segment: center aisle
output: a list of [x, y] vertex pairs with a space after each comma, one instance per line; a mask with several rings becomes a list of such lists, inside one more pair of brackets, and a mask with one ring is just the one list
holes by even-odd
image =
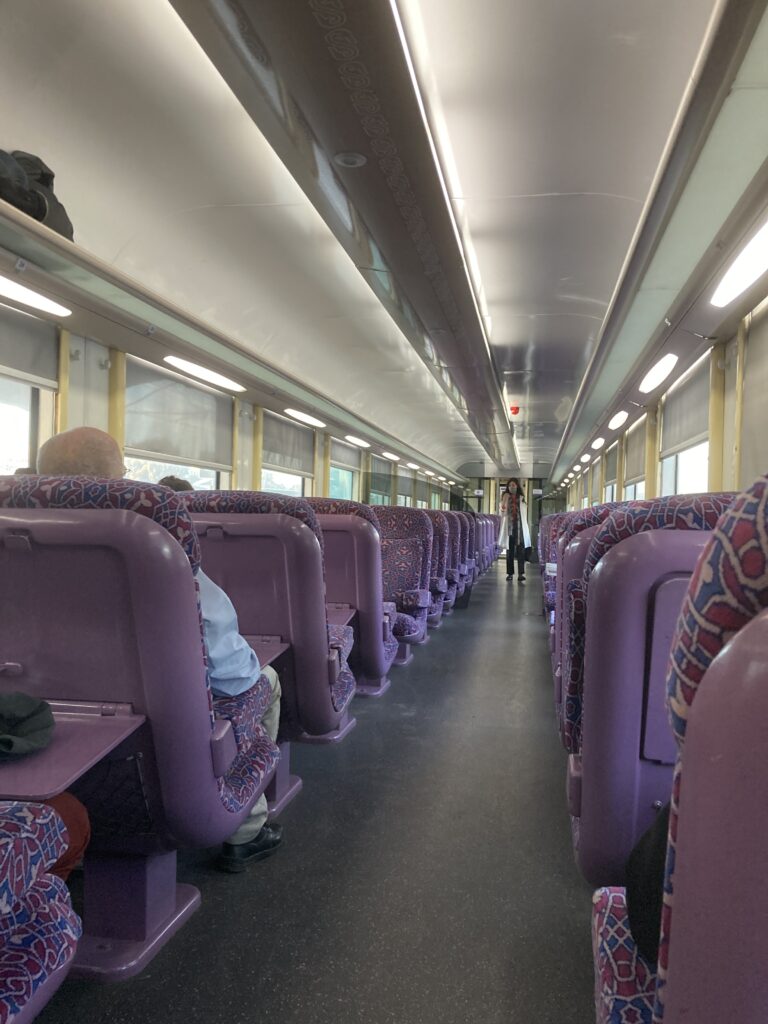
[[173, 1024], [258, 1024], [262, 1022], [329, 1024], [592, 1024], [594, 1017], [589, 927], [590, 891], [574, 867], [564, 792], [565, 756], [554, 731], [551, 675], [536, 567], [525, 586], [505, 582], [501, 562], [475, 586], [469, 608], [449, 616], [408, 668], [392, 670], [392, 688], [382, 699], [354, 701], [358, 727], [338, 747], [294, 746], [295, 767], [304, 779], [304, 791], [282, 817], [286, 839], [278, 854], [237, 877], [215, 873], [206, 853], [186, 854], [179, 875], [202, 889], [203, 908], [137, 980], [108, 987], [70, 981], [38, 1019], [39, 1024], [138, 1024], [147, 1020]]

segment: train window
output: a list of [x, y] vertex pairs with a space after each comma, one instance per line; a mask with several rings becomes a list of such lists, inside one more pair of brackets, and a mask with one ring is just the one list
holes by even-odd
[[433, 491], [430, 497], [430, 508], [434, 510], [439, 510], [441, 502], [439, 492], [435, 492]]
[[311, 481], [299, 474], [293, 474], [267, 468], [263, 468], [261, 474], [261, 490], [272, 493], [276, 493], [294, 497], [302, 497], [310, 492], [311, 486]]
[[204, 467], [167, 462], [127, 455], [124, 460], [127, 478], [151, 483], [157, 483], [166, 476], [175, 476], [190, 482], [195, 490], [209, 490], [229, 487], [230, 474]]
[[707, 490], [708, 480], [709, 442], [705, 441], [661, 460], [661, 496], [702, 492]]
[[412, 502], [410, 495], [398, 493], [396, 503], [398, 506], [409, 507], [411, 506]]
[[604, 489], [604, 502], [614, 502], [616, 499], [616, 484], [615, 482], [607, 484]]
[[428, 503], [425, 501], [417, 498], [416, 503], [416, 507], [419, 509], [424, 509], [428, 508]]
[[333, 498], [347, 500], [353, 500], [355, 479], [354, 471], [331, 465], [330, 470], [330, 479], [329, 496]]
[[31, 455], [32, 401], [32, 387], [28, 384], [0, 376], [0, 474], [12, 474], [16, 469], [29, 466]]
[[384, 505], [389, 504], [390, 499], [388, 494], [384, 494], [380, 492], [371, 491], [369, 497], [369, 504], [374, 505]]
[[624, 487], [624, 500], [643, 500], [645, 496], [645, 481], [642, 480], [637, 482], [629, 484]]
[[390, 504], [391, 498], [391, 482], [392, 466], [389, 461], [372, 455], [370, 477], [368, 489], [369, 493], [369, 504]]
[[143, 472], [153, 473], [159, 464], [170, 467], [191, 467], [229, 473], [232, 467], [233, 398], [210, 388], [194, 384], [174, 373], [130, 357], [126, 363], [125, 422], [125, 447], [127, 456], [139, 462]]

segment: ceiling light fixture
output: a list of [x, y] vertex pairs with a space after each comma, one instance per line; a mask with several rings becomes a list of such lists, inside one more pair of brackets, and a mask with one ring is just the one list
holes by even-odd
[[593, 450], [599, 450], [603, 447], [605, 443], [605, 438], [601, 437], [595, 438], [591, 445]]
[[628, 418], [629, 414], [627, 411], [621, 410], [613, 416], [609, 422], [608, 426], [610, 430], [617, 430], [625, 423]]
[[678, 360], [678, 356], [672, 353], [668, 353], [659, 360], [644, 377], [639, 386], [639, 391], [644, 394], [648, 394], [654, 390], [667, 379], [672, 372]]
[[71, 315], [71, 310], [49, 299], [45, 296], [21, 284], [17, 281], [0, 275], [0, 294], [4, 297], [50, 314], [54, 316], [67, 317]]
[[448, 484], [451, 485], [455, 485], [456, 482], [453, 480], [448, 480]]
[[400, 461], [400, 457], [393, 453], [386, 451], [381, 453], [383, 457], [393, 462]]
[[580, 457], [580, 461], [583, 463], [587, 463], [591, 461], [591, 457], [587, 452]]
[[323, 428], [327, 425], [322, 421], [311, 415], [302, 411], [289, 408], [285, 408], [284, 413], [303, 423], [319, 428]]
[[246, 390], [242, 385], [212, 370], [176, 356], [165, 356], [162, 361], [194, 377], [207, 383], [240, 393]]
[[370, 448], [371, 446], [368, 442], [362, 439], [355, 436], [349, 435], [345, 435], [345, 440], [356, 446], [363, 448]]
[[444, 476], [438, 476], [437, 478], [438, 480], [443, 482], [447, 482], [447, 478]]
[[580, 472], [582, 467], [578, 464], [577, 464], [573, 466], [573, 471], [576, 473]]
[[418, 465], [411, 462], [407, 462], [409, 463], [406, 463], [407, 468], [409, 468], [413, 470], [419, 470], [420, 468]]
[[424, 470], [426, 476], [433, 477], [435, 476], [435, 473], [431, 471], [428, 470]]
[[728, 305], [745, 291], [768, 270], [768, 223], [766, 223], [746, 245], [735, 259], [721, 280], [711, 300], [711, 304], [719, 309]]

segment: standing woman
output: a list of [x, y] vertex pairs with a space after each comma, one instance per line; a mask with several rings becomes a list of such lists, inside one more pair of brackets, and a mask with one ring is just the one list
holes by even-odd
[[529, 533], [523, 491], [517, 479], [512, 477], [507, 483], [501, 498], [500, 507], [501, 514], [504, 518], [502, 527], [507, 537], [507, 581], [514, 578], [514, 563], [517, 559], [518, 573], [518, 582], [525, 582], [526, 547], [530, 547]]

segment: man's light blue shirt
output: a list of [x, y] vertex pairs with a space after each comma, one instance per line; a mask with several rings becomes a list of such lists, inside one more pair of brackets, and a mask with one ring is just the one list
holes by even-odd
[[239, 633], [236, 611], [231, 601], [221, 588], [211, 581], [201, 570], [197, 574], [204, 627], [204, 633], [208, 657], [208, 671], [212, 690], [215, 694], [223, 696], [236, 696], [245, 692], [255, 684], [260, 674], [260, 665], [256, 654]]

